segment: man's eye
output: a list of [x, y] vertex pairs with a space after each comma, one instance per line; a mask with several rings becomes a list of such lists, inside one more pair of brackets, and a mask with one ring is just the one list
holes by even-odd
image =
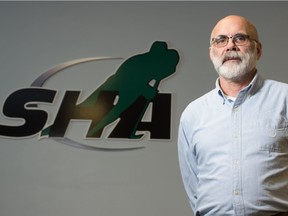
[[215, 41], [215, 43], [219, 44], [224, 43], [226, 42], [226, 38], [217, 38]]
[[246, 41], [246, 37], [242, 35], [237, 35], [239, 36], [235, 36], [234, 39], [235, 42], [245, 42]]

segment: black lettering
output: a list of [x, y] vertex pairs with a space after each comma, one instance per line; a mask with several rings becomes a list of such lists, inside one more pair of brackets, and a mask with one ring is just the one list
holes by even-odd
[[[48, 133], [50, 137], [63, 137], [71, 120], [73, 119], [92, 120], [90, 128], [94, 127], [113, 106], [113, 103], [116, 97], [117, 92], [111, 91], [104, 91], [100, 92], [98, 97], [94, 104], [82, 105], [86, 103], [82, 103], [77, 106], [77, 102], [80, 92], [78, 91], [67, 91], [64, 97], [56, 118], [53, 125], [48, 128], [49, 132]], [[101, 137], [102, 129], [97, 133], [92, 137]]]
[[137, 101], [124, 112], [120, 115], [120, 120], [114, 129], [109, 136], [109, 138], [141, 138], [142, 135], [135, 135], [135, 131], [150, 131], [150, 139], [170, 139], [171, 127], [171, 94], [159, 93], [152, 102], [152, 117], [151, 122], [144, 122], [140, 121], [142, 118], [148, 106], [148, 101], [143, 96], [139, 97]]
[[141, 138], [141, 135], [137, 136], [135, 134], [138, 124], [142, 117], [145, 111], [148, 106], [148, 102], [146, 98], [142, 96], [140, 96], [133, 104], [120, 115], [120, 120], [109, 136], [109, 138]]
[[28, 88], [26, 89], [21, 89], [16, 91], [9, 95], [5, 102], [3, 106], [3, 113], [6, 117], [13, 118], [17, 118], [24, 119], [25, 121], [24, 125], [16, 126], [0, 125], [0, 135], [10, 137], [24, 137], [33, 135], [39, 132], [43, 128], [46, 123], [48, 115], [46, 111], [41, 110], [37, 109], [37, 103], [42, 102], [48, 103], [52, 103], [56, 93], [57, 92], [53, 90], [32, 88]]
[[151, 122], [140, 122], [138, 128], [136, 129], [141, 131], [145, 130], [150, 131], [151, 135], [150, 136], [151, 139], [170, 139], [171, 127], [171, 94], [167, 93], [162, 93], [157, 95], [155, 99], [153, 101]]

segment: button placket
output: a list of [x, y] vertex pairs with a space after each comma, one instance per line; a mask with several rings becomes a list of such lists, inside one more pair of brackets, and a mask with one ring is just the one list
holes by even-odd
[[232, 131], [233, 135], [232, 156], [232, 164], [233, 180], [232, 187], [233, 185], [232, 193], [234, 210], [236, 215], [243, 215], [243, 205], [244, 205], [241, 192], [242, 191], [241, 172], [241, 158], [242, 154], [241, 137], [240, 138], [241, 130], [241, 107], [238, 105], [234, 104], [233, 108], [232, 109]]

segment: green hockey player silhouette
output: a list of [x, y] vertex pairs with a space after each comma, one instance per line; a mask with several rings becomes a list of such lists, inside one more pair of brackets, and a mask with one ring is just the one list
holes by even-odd
[[106, 82], [104, 83], [84, 101], [81, 105], [85, 106], [89, 106], [96, 101], [100, 91], [118, 91], [118, 100], [114, 107], [105, 115], [97, 125], [88, 132], [88, 136], [92, 135], [102, 128], [115, 121], [120, 115], [124, 111], [130, 106], [142, 95], [149, 101], [153, 100], [157, 94], [160, 81], [174, 73], [179, 60], [179, 56], [176, 50], [168, 50], [165, 42], [156, 41], [152, 45], [150, 50], [146, 53], [134, 56], [126, 60], [119, 68], [115, 74], [108, 78]]
[[[168, 49], [166, 42], [157, 41], [152, 44], [149, 52], [133, 56], [125, 61], [118, 69], [115, 74], [111, 76], [84, 101], [77, 106], [82, 108], [87, 107], [85, 108], [93, 107], [99, 98], [100, 92], [116, 92], [117, 98], [113, 107], [108, 110], [103, 112], [103, 116], [98, 115], [98, 120], [92, 122], [87, 135], [89, 137], [98, 137], [104, 127], [105, 127], [119, 118], [122, 113], [135, 103], [138, 98], [142, 96], [147, 100], [146, 107], [142, 107], [144, 112], [148, 105], [155, 97], [158, 92], [158, 88], [160, 81], [174, 73], [179, 60], [179, 56], [177, 51], [172, 49]], [[130, 138], [137, 138], [133, 133]], [[92, 112], [102, 112], [96, 109]]]

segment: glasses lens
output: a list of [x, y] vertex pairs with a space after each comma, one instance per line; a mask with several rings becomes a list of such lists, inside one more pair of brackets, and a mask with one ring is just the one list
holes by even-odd
[[215, 45], [213, 46], [220, 47], [226, 46], [229, 39], [227, 36], [221, 35], [213, 39], [212, 43]]
[[233, 38], [233, 42], [237, 45], [246, 45], [248, 41], [248, 36], [246, 35], [240, 34], [236, 34], [238, 35], [234, 35]]

